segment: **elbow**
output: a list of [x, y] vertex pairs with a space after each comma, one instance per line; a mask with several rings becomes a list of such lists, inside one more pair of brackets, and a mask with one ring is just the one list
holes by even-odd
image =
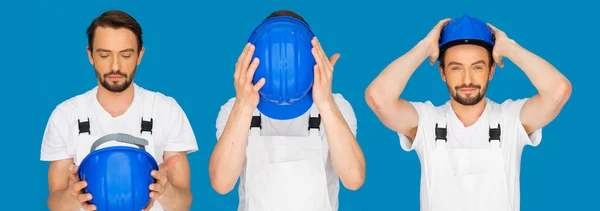
[[211, 185], [214, 190], [218, 193], [222, 195], [224, 195], [228, 193], [233, 189], [234, 186], [235, 185], [228, 182], [226, 182], [221, 179], [211, 178]]
[[570, 98], [572, 91], [572, 85], [570, 81], [566, 78], [562, 78], [559, 82], [555, 84], [555, 89], [552, 95], [551, 100], [553, 104], [555, 104], [558, 108], [562, 108]]
[[344, 186], [344, 187], [350, 190], [355, 191], [357, 190], [364, 184], [365, 180], [365, 175], [364, 171], [359, 171], [361, 172], [356, 172], [356, 173], [341, 180]]
[[366, 89], [365, 94], [365, 100], [367, 104], [372, 110], [376, 111], [381, 110], [384, 106], [385, 102], [384, 101], [378, 92], [373, 86], [370, 86]]

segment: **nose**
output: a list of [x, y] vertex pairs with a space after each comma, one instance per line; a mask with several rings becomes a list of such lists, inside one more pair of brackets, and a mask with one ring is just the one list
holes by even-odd
[[472, 78], [471, 71], [466, 70], [468, 71], [463, 71], [463, 83], [468, 85], [471, 84], [472, 80]]
[[118, 58], [119, 57], [114, 56], [116, 57], [113, 57], [113, 61], [111, 67], [112, 71], [116, 71], [115, 72], [120, 70], [120, 62]]

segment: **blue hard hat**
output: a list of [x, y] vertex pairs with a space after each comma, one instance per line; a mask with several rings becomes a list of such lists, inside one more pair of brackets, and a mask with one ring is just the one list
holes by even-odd
[[255, 47], [254, 57], [259, 57], [260, 63], [254, 75], [253, 83], [257, 83], [261, 78], [265, 78], [266, 82], [259, 92], [260, 98], [257, 108], [261, 113], [270, 118], [281, 120], [293, 119], [300, 116], [308, 111], [313, 104], [312, 93], [312, 87], [314, 80], [314, 74], [313, 69], [316, 62], [311, 52], [312, 48], [311, 40], [313, 39], [314, 35], [310, 28], [304, 23], [296, 18], [285, 16], [278, 16], [264, 20], [253, 32], [250, 37], [248, 42], [252, 43]]
[[439, 46], [440, 50], [444, 50], [450, 47], [461, 44], [472, 44], [479, 45], [486, 48], [491, 50], [494, 45], [494, 38], [491, 30], [486, 24], [486, 23], [478, 19], [465, 14], [461, 17], [455, 18], [450, 21], [442, 30], [439, 41]]
[[152, 170], [158, 170], [158, 165], [154, 158], [145, 150], [127, 146], [113, 146], [93, 151], [84, 158], [79, 167], [78, 173], [79, 179], [88, 183], [84, 191], [86, 193], [92, 193], [92, 198], [89, 203], [96, 205], [97, 210], [107, 211], [128, 210], [142, 210], [146, 207], [150, 200], [149, 193], [150, 193], [149, 186], [156, 180], [150, 174]]

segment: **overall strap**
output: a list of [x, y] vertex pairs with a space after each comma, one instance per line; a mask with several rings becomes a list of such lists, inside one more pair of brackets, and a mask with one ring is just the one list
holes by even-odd
[[261, 119], [261, 115], [258, 109], [253, 110], [253, 114], [250, 127], [249, 136], [260, 136], [261, 128], [262, 130]]
[[[314, 105], [309, 110], [310, 114], [308, 124], [309, 135], [312, 136], [320, 136], [321, 117], [319, 112], [316, 106]], [[260, 132], [262, 128], [262, 123], [261, 114], [259, 110], [255, 109], [253, 113], [253, 114], [250, 127], [249, 136], [260, 136]]]
[[152, 116], [154, 107], [156, 93], [154, 92], [146, 92], [144, 97], [143, 112], [141, 122], [141, 128], [140, 133], [143, 135], [150, 135], [152, 134], [153, 124], [153, 120]]
[[499, 108], [493, 108], [489, 110], [489, 137], [490, 147], [493, 148], [498, 148], [500, 147], [501, 137], [501, 133], [500, 120], [502, 112], [501, 108], [497, 107]]
[[320, 136], [321, 117], [319, 111], [317, 107], [313, 104], [311, 108], [310, 109], [310, 115], [308, 125], [308, 129], [310, 133], [310, 136]]
[[447, 121], [445, 113], [444, 107], [436, 107], [435, 109], [436, 111], [434, 115], [435, 115], [436, 122], [435, 133], [435, 147], [438, 148], [443, 148], [447, 147], [445, 146], [447, 142]]
[[77, 95], [75, 98], [76, 107], [78, 116], [78, 128], [79, 132], [78, 133], [79, 135], [87, 133], [89, 135], [91, 134], [89, 117], [88, 106], [86, 106], [85, 98], [81, 95]]

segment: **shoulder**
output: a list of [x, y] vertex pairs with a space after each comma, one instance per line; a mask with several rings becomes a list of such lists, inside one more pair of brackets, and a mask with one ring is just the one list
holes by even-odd
[[154, 106], [154, 110], [164, 111], [177, 112], [182, 112], [183, 110], [180, 105], [178, 101], [173, 97], [169, 96], [157, 91], [153, 91], [145, 89], [141, 87], [138, 87], [139, 90], [143, 97], [143, 101], [142, 102], [146, 103], [149, 98], [147, 97], [154, 97], [153, 102]]
[[63, 121], [67, 121], [78, 118], [78, 113], [83, 112], [81, 109], [89, 108], [93, 99], [96, 88], [92, 89], [67, 99], [63, 101], [56, 106], [52, 112], [51, 118]]
[[499, 113], [503, 115], [501, 116], [518, 116], [522, 107], [529, 98], [522, 98], [520, 99], [507, 99], [501, 102], [502, 103], [497, 103], [489, 99], [488, 98], [488, 103], [492, 104], [493, 112], [495, 113]]
[[332, 94], [334, 101], [340, 110], [345, 111], [352, 111], [353, 109], [351, 103], [342, 96], [344, 95], [337, 93], [333, 93], [335, 94]]

